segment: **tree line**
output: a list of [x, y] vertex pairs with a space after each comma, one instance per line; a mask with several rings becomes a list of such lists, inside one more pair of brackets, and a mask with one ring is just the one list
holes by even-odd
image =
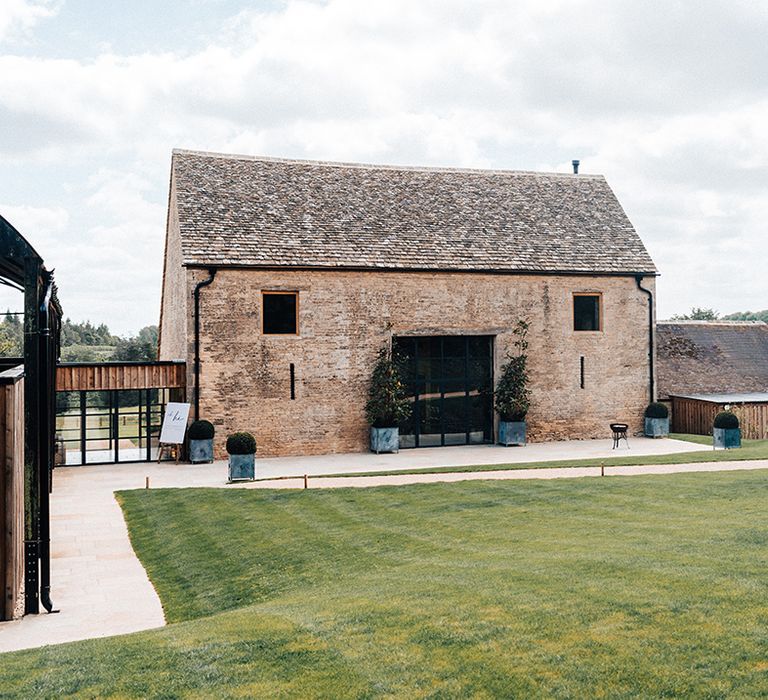
[[[62, 323], [61, 342], [61, 362], [139, 361], [151, 361], [157, 359], [158, 327], [153, 325], [144, 327], [135, 336], [123, 337], [112, 334], [106, 324], [93, 325], [90, 321], [76, 322], [67, 319]], [[0, 322], [0, 357], [21, 357], [23, 353], [23, 317], [7, 312]]]
[[710, 308], [704, 308], [694, 307], [689, 314], [675, 315], [669, 319], [674, 321], [681, 320], [691, 320], [712, 321], [719, 320], [750, 321], [762, 321], [768, 323], [768, 309], [755, 312], [750, 311], [742, 312], [737, 312], [721, 316], [718, 311]]

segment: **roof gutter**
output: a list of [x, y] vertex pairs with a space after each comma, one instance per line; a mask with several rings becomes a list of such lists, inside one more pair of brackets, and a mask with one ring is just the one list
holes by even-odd
[[648, 320], [649, 374], [649, 402], [653, 403], [655, 400], [654, 373], [654, 361], [655, 357], [654, 348], [654, 299], [652, 291], [643, 287], [641, 283], [646, 275], [640, 274], [636, 274], [635, 279], [638, 289], [647, 295], [648, 299]]
[[213, 282], [217, 272], [217, 268], [213, 267], [208, 267], [208, 278], [202, 280], [196, 284], [193, 291], [194, 303], [194, 374], [195, 378], [194, 385], [194, 417], [196, 421], [200, 418], [200, 413], [199, 409], [200, 405], [200, 290], [204, 287], [209, 286]]
[[[559, 276], [616, 277], [656, 277], [660, 274], [655, 271], [596, 271], [574, 270], [526, 269], [454, 268], [408, 267], [394, 267], [349, 266], [315, 265], [267, 264], [255, 265], [232, 263], [216, 263], [216, 269], [275, 271], [359, 272], [418, 273], [484, 274], [493, 275], [526, 275]], [[211, 269], [211, 263], [182, 263], [182, 267], [190, 269]]]

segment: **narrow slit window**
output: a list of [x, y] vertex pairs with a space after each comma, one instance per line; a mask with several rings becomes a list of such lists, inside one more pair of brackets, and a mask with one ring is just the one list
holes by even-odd
[[585, 388], [585, 357], [581, 355], [580, 360], [580, 388], [583, 389]]
[[601, 308], [601, 298], [599, 294], [575, 294], [573, 298], [574, 331], [598, 331], [602, 330]]
[[262, 330], [264, 335], [298, 335], [298, 292], [262, 292]]

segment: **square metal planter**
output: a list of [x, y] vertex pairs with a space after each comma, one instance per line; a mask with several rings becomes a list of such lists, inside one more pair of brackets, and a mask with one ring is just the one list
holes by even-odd
[[399, 452], [399, 428], [377, 428], [371, 427], [370, 432], [370, 449], [378, 454], [384, 452]]
[[229, 482], [241, 480], [255, 480], [255, 454], [229, 454]]
[[499, 421], [499, 428], [498, 443], [505, 446], [516, 445], [524, 446], [526, 444], [527, 432], [525, 421], [516, 421], [512, 422], [504, 421]]
[[713, 428], [713, 448], [732, 449], [741, 447], [741, 436], [739, 428], [733, 429], [729, 429]]
[[189, 439], [189, 454], [190, 462], [195, 463], [209, 463], [213, 462], [213, 439]]
[[645, 417], [644, 422], [644, 436], [652, 438], [661, 438], [669, 436], [669, 417], [663, 418], [655, 418]]

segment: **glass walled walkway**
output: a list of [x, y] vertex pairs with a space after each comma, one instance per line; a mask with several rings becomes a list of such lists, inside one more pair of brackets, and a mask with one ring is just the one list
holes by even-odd
[[66, 457], [64, 464], [73, 465], [100, 463], [148, 461], [156, 459], [159, 447], [158, 442], [165, 406], [169, 399], [170, 389], [141, 389], [129, 390], [57, 392], [56, 439], [63, 443]]
[[57, 370], [56, 417], [57, 464], [70, 466], [105, 463], [151, 461], [157, 459], [160, 433], [165, 407], [168, 401], [184, 401], [185, 363], [152, 363], [61, 364]]

